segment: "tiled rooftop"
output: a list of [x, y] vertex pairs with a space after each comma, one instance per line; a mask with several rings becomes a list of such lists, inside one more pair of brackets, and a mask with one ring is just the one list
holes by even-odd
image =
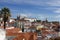
[[[16, 40], [23, 40], [23, 38], [27, 39], [28, 40], [34, 40], [35, 39], [36, 40], [37, 38], [37, 34], [36, 33], [26, 32], [27, 33], [19, 32], [22, 30], [20, 28], [8, 27], [6, 27], [6, 36], [10, 38], [9, 39], [11, 38], [9, 36], [13, 37], [14, 35], [15, 37], [11, 39]], [[31, 39], [32, 38], [34, 39]]]

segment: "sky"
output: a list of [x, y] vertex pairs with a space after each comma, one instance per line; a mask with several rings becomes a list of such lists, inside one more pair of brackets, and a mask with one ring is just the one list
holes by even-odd
[[28, 17], [35, 18], [42, 20], [46, 20], [46, 18], [50, 21], [60, 21], [60, 0], [0, 0], [0, 9], [5, 7], [9, 8], [11, 12], [12, 18], [16, 18], [18, 14], [19, 15]]

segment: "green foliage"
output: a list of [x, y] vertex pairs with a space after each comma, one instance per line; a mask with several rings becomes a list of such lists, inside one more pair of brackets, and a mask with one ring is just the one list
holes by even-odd
[[41, 22], [41, 20], [36, 20], [36, 22]]
[[5, 21], [6, 23], [9, 18], [10, 16], [11, 18], [11, 14], [9, 8], [4, 7], [4, 9], [3, 7], [0, 11], [0, 15], [2, 15], [4, 23], [4, 27], [5, 27], [5, 23], [6, 25]]

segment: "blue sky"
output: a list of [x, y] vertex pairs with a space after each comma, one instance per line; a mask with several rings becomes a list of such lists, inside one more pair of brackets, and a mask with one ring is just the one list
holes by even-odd
[[50, 21], [60, 21], [60, 0], [0, 0], [0, 9], [4, 7], [8, 7], [11, 11], [12, 17], [15, 18], [18, 16], [16, 15], [20, 15], [28, 17], [35, 18], [43, 20], [47, 19], [46, 18]]

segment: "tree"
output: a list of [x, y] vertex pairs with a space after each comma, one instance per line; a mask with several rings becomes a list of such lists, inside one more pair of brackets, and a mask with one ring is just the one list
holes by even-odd
[[9, 9], [5, 7], [1, 9], [1, 15], [3, 16], [4, 26], [4, 30], [6, 27], [6, 23], [8, 20], [10, 16], [11, 18], [11, 14]]
[[41, 20], [36, 20], [36, 22], [41, 22]]

